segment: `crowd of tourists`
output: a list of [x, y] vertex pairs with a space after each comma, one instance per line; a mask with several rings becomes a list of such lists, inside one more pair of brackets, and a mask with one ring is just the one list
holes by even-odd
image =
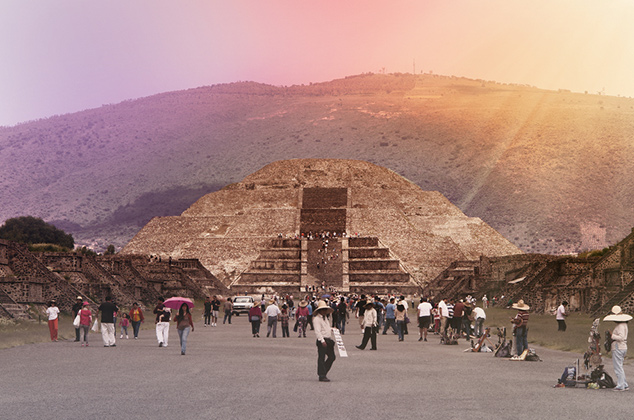
[[[266, 338], [277, 338], [277, 327], [279, 323], [283, 338], [306, 338], [309, 330], [315, 331], [318, 350], [318, 373], [320, 381], [329, 381], [326, 375], [335, 358], [331, 329], [336, 328], [342, 336], [351, 330], [362, 333], [361, 343], [355, 346], [358, 350], [377, 350], [377, 335], [395, 334], [400, 342], [404, 341], [414, 321], [417, 327], [411, 332], [418, 335], [417, 341], [427, 341], [430, 334], [440, 336], [441, 343], [462, 338], [468, 340], [480, 338], [487, 334], [484, 325], [486, 318], [485, 309], [490, 303], [484, 295], [480, 307], [472, 296], [461, 299], [441, 299], [437, 301], [423, 297], [407, 300], [404, 295], [370, 296], [363, 294], [324, 294], [323, 290], [318, 293], [305, 293], [296, 304], [293, 295], [273, 295], [267, 298], [263, 295], [247, 312], [253, 338], [260, 338], [260, 326], [266, 322]], [[129, 339], [130, 331], [134, 339], [138, 339], [140, 327], [145, 320], [144, 312], [136, 301], [128, 311], [123, 311], [108, 297], [93, 312], [90, 302], [78, 296], [72, 308], [75, 330], [75, 341], [85, 348], [89, 346], [89, 331], [100, 332], [104, 347], [116, 347], [116, 328], [119, 327], [120, 339]], [[159, 298], [154, 308], [156, 337], [159, 347], [168, 347], [170, 322], [174, 322], [180, 339], [181, 354], [186, 355], [187, 339], [194, 326], [189, 304], [183, 303], [174, 317], [171, 308], [165, 306], [163, 298]], [[611, 334], [613, 361], [617, 382], [615, 390], [620, 391], [629, 389], [623, 369], [623, 362], [627, 349], [628, 322], [632, 317], [623, 313], [617, 305], [604, 320], [617, 322]], [[522, 299], [509, 305], [518, 312], [511, 320], [515, 345], [515, 358], [528, 351], [528, 337], [529, 307]], [[224, 312], [223, 324], [231, 324], [233, 311], [232, 299], [215, 296], [205, 298], [203, 313], [203, 326], [217, 327], [221, 307]], [[46, 311], [51, 340], [57, 342], [59, 309], [53, 299]], [[568, 302], [564, 301], [555, 311], [559, 332], [565, 332]], [[409, 320], [410, 308], [414, 311], [416, 319]]]

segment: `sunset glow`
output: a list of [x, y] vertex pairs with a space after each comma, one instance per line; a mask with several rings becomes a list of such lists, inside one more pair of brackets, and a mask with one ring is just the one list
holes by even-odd
[[519, 2], [502, 0], [466, 1], [339, 1], [299, 2], [287, 0], [251, 1], [244, 0], [175, 2], [162, 0], [89, 2], [75, 0], [45, 1], [5, 0], [0, 6], [0, 111], [1, 126], [163, 92], [219, 83], [248, 80], [279, 85], [288, 85], [324, 81], [367, 72], [430, 72], [537, 86], [543, 88], [626, 96], [634, 96], [634, 81], [630, 72], [634, 64], [634, 2], [623, 0], [604, 2], [577, 0]]

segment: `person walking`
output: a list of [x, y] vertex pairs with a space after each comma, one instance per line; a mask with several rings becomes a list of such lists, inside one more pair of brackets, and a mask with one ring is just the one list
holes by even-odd
[[419, 339], [418, 341], [427, 341], [427, 337], [428, 329], [431, 323], [431, 314], [432, 306], [425, 297], [422, 297], [419, 304], [417, 309], [418, 313]]
[[231, 299], [232, 298], [227, 298], [223, 305], [224, 312], [224, 316], [223, 323], [224, 325], [228, 320], [228, 324], [231, 324], [231, 321], [233, 309], [233, 303]]
[[156, 324], [156, 334], [159, 347], [168, 347], [169, 331], [169, 325], [171, 313], [170, 309], [165, 307], [163, 297], [159, 297], [157, 304], [153, 312], [156, 316], [155, 322]]
[[134, 302], [131, 309], [129, 314], [131, 323], [133, 328], [134, 339], [138, 339], [138, 335], [141, 325], [144, 321], [144, 316], [142, 311], [137, 302]]
[[[72, 319], [74, 320], [77, 316], [81, 310], [83, 306], [83, 299], [81, 296], [77, 296], [75, 304], [72, 307]], [[75, 342], [79, 342], [80, 340], [80, 327], [75, 327]]]
[[330, 382], [327, 376], [336, 358], [334, 350], [335, 341], [331, 339], [331, 330], [330, 323], [327, 317], [333, 310], [323, 300], [319, 302], [313, 313], [313, 322], [316, 339], [316, 344], [318, 351], [317, 371], [320, 382]]
[[348, 316], [347, 305], [344, 297], [342, 295], [336, 309], [338, 313], [337, 322], [337, 327], [340, 331], [341, 335], [345, 335], [345, 330]]
[[306, 327], [307, 329], [309, 310], [307, 301], [303, 300], [299, 302], [299, 306], [296, 312], [296, 320], [298, 324], [298, 337], [306, 337]]
[[89, 347], [88, 339], [88, 335], [90, 330], [90, 326], [92, 321], [92, 313], [89, 302], [83, 302], [82, 308], [78, 313], [80, 317], [80, 326], [79, 324], [81, 346]]
[[377, 314], [376, 310], [372, 301], [367, 301], [366, 303], [362, 326], [364, 333], [361, 345], [355, 347], [363, 351], [367, 345], [369, 340], [371, 343], [371, 350], [377, 350], [376, 335], [378, 327], [377, 324]]
[[520, 299], [518, 302], [512, 305], [512, 308], [518, 310], [516, 317], [511, 319], [511, 321], [515, 327], [515, 338], [516, 344], [517, 356], [521, 356], [524, 351], [528, 349], [527, 334], [528, 330], [527, 326], [529, 318], [529, 312], [530, 307], [524, 303], [524, 301]]
[[174, 320], [177, 325], [177, 331], [179, 336], [181, 348], [181, 355], [186, 355], [186, 349], [187, 341], [189, 333], [194, 331], [194, 325], [192, 317], [190, 311], [189, 307], [187, 303], [183, 303], [179, 309], [179, 312], [174, 319]]
[[287, 304], [283, 304], [282, 307], [280, 317], [281, 327], [283, 335], [283, 337], [289, 338], [290, 337], [289, 328], [289, 313]]
[[253, 306], [249, 311], [248, 315], [248, 319], [251, 324], [252, 332], [254, 338], [259, 337], [259, 333], [262, 316], [261, 306], [259, 302], [255, 302]]
[[625, 391], [629, 389], [629, 386], [626, 380], [625, 372], [623, 368], [623, 364], [627, 351], [628, 323], [633, 317], [623, 313], [621, 307], [615, 304], [612, 309], [610, 314], [604, 318], [604, 321], [611, 321], [617, 323], [611, 333], [611, 337], [613, 341], [611, 346], [613, 366], [615, 374], [617, 378], [617, 384], [613, 391]]
[[120, 339], [123, 339], [124, 333], [127, 340], [129, 337], [128, 332], [128, 328], [130, 324], [130, 318], [128, 313], [123, 313], [119, 324], [120, 328]]
[[567, 327], [565, 320], [565, 319], [568, 315], [567, 309], [568, 303], [567, 301], [563, 301], [559, 306], [556, 311], [556, 318], [558, 325], [558, 331], [565, 332]]
[[216, 328], [218, 320], [218, 315], [221, 303], [217, 296], [214, 295], [211, 301], [212, 306], [211, 319], [212, 323], [211, 326]]
[[207, 296], [204, 303], [204, 327], [206, 327], [211, 324], [212, 309], [212, 305], [211, 298]]
[[385, 313], [385, 325], [382, 334], [385, 335], [387, 334], [387, 331], [391, 326], [393, 334], [397, 335], [396, 319], [395, 310], [396, 312], [395, 298], [391, 297], [389, 302], [386, 306]]
[[405, 306], [401, 300], [396, 306], [395, 316], [397, 328], [398, 340], [400, 341], [404, 341], [404, 336], [406, 321], [406, 310]]
[[274, 300], [271, 300], [268, 307], [266, 309], [264, 315], [266, 316], [267, 324], [267, 338], [269, 337], [272, 331], [273, 338], [276, 338], [276, 332], [278, 317], [281, 313], [279, 308]]
[[45, 310], [48, 318], [48, 324], [50, 335], [51, 341], [56, 342], [58, 341], [58, 320], [60, 311], [56, 304], [56, 300], [51, 300], [49, 303], [49, 307]]
[[118, 310], [118, 308], [112, 301], [112, 296], [107, 296], [105, 300], [98, 308], [98, 313], [101, 312], [101, 330], [104, 347], [116, 347], [115, 326], [115, 314]]

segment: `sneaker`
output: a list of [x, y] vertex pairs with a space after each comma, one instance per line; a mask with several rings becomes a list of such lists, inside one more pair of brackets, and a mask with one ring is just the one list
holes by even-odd
[[89, 343], [86, 343], [85, 346], [88, 347], [89, 345]]
[[138, 340], [138, 337], [134, 337], [135, 340]]
[[84, 347], [86, 345], [83, 343], [82, 342], [81, 347]]
[[130, 336], [126, 335], [126, 339], [129, 339], [129, 337]]
[[628, 389], [620, 388], [614, 388], [613, 391], [618, 392], [623, 392], [627, 390]]
[[116, 344], [113, 344], [109, 347], [116, 347]]
[[159, 347], [163, 347], [163, 343], [161, 342], [159, 342]]
[[425, 343], [427, 340], [427, 338], [424, 338]]
[[181, 355], [185, 355], [185, 352], [183, 351], [181, 351]]
[[423, 339], [421, 336], [418, 340], [419, 342], [423, 340]]
[[330, 382], [330, 381], [327, 377], [323, 376], [324, 377], [319, 377], [319, 381], [322, 382]]
[[121, 334], [120, 337], [120, 339], [123, 339], [123, 334]]

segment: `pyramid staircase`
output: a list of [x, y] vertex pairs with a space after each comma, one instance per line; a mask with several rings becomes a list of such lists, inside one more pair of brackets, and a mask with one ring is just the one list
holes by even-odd
[[604, 315], [610, 313], [611, 308], [616, 305], [620, 305], [634, 293], [634, 281], [630, 281], [623, 289], [614, 295], [610, 298], [603, 304], [598, 304], [593, 307], [590, 311], [595, 317], [597, 316]]
[[9, 295], [5, 293], [3, 289], [0, 286], [0, 307], [6, 315], [14, 319], [30, 319], [30, 317], [26, 311], [26, 307], [15, 302]]
[[437, 298], [460, 298], [462, 295], [475, 292], [475, 290], [471, 290], [471, 285], [475, 277], [476, 269], [479, 265], [479, 261], [465, 261], [455, 261], [451, 263], [449, 267], [439, 274], [430, 284], [428, 294]]

